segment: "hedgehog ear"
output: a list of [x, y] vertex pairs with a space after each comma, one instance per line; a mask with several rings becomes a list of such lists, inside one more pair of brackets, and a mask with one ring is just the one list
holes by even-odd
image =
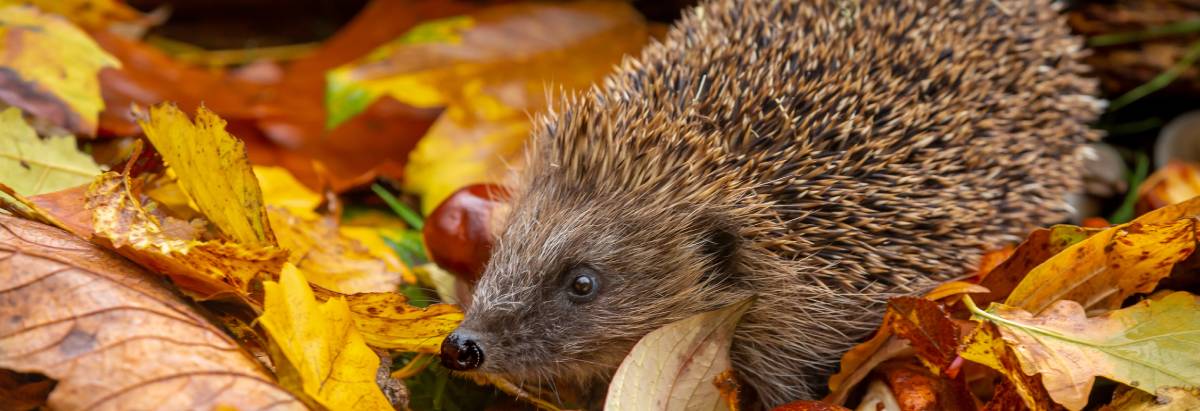
[[718, 224], [712, 224], [707, 228], [702, 248], [702, 252], [709, 257], [712, 264], [701, 280], [710, 284], [724, 284], [737, 280], [738, 257], [741, 240], [734, 229]]

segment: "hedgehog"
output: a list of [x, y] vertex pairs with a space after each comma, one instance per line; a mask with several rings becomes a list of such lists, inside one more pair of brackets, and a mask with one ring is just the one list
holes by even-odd
[[764, 407], [817, 396], [843, 353], [876, 329], [888, 298], [923, 293], [939, 282], [966, 274], [986, 248], [1017, 241], [1033, 227], [1062, 221], [1071, 211], [1064, 199], [1080, 187], [1081, 149], [1100, 136], [1088, 126], [1104, 107], [1083, 63], [1083, 44], [1065, 25], [1059, 4], [1041, 0], [709, 0], [685, 12], [661, 41], [654, 41], [635, 58], [625, 58], [602, 84], [582, 93], [564, 93], [556, 109], [536, 118], [525, 165], [509, 188], [509, 209], [462, 323], [442, 344], [442, 363], [457, 371], [495, 374], [519, 381], [548, 381], [594, 387], [607, 381], [641, 336], [672, 322], [754, 297], [754, 303], [738, 324], [730, 353], [736, 374]]

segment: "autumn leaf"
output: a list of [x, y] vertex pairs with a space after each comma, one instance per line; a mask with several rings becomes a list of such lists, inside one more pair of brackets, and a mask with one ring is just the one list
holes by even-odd
[[[1039, 379], [1024, 372], [1013, 348], [1007, 345], [996, 325], [990, 322], [986, 322], [976, 327], [964, 340], [960, 354], [963, 358], [988, 367], [1003, 374], [1008, 381], [1000, 385], [992, 401], [1001, 401], [1005, 404], [1010, 404], [1015, 401], [1014, 396], [1028, 409], [1034, 411], [1045, 411], [1058, 409]], [[1006, 407], [994, 408], [997, 409], [1012, 409]], [[970, 302], [969, 298], [963, 301]], [[993, 404], [989, 404], [989, 410]]]
[[984, 304], [1005, 299], [1030, 271], [1068, 247], [1088, 238], [1102, 230], [1065, 225], [1056, 225], [1051, 227], [1034, 230], [1013, 252], [1010, 256], [980, 279], [980, 285], [990, 290], [987, 294], [972, 297], [978, 302]]
[[291, 215], [306, 219], [312, 219], [319, 216], [314, 210], [322, 203], [322, 196], [311, 190], [299, 181], [286, 169], [281, 167], [261, 166], [254, 166], [253, 171], [262, 193], [263, 202], [267, 205], [284, 209]]
[[959, 330], [939, 303], [927, 299], [914, 297], [898, 297], [889, 300], [886, 315], [891, 326], [898, 336], [910, 341], [919, 359], [935, 373], [942, 373], [958, 355]]
[[726, 404], [721, 398], [719, 390], [713, 383], [718, 375], [732, 366], [728, 353], [734, 330], [741, 317], [750, 307], [752, 300], [747, 300], [722, 309], [696, 315], [667, 325], [649, 333], [639, 341], [618, 368], [609, 387], [605, 403], [605, 410], [639, 409], [676, 410], [726, 409]]
[[201, 213], [232, 241], [249, 246], [270, 245], [274, 239], [268, 221], [261, 191], [246, 155], [244, 144], [225, 130], [226, 123], [210, 110], [200, 107], [194, 123], [181, 111], [170, 103], [151, 107], [148, 120], [139, 122], [147, 137], [177, 177], [179, 186]]
[[1073, 301], [1061, 301], [1052, 305], [1036, 317], [1026, 311], [996, 303], [985, 312], [970, 304], [971, 311], [980, 319], [995, 324], [1004, 342], [1012, 348], [1020, 364], [1020, 371], [1027, 375], [1040, 374], [1042, 383], [1053, 400], [1072, 410], [1082, 409], [1086, 405], [1095, 377], [1101, 376], [1150, 393], [1162, 388], [1200, 386], [1200, 359], [1195, 354], [1196, 347], [1200, 345], [1200, 299], [1185, 292], [1177, 292], [1156, 300], [1146, 300], [1129, 307], [1109, 312], [1097, 317], [1087, 318], [1082, 305]]
[[0, 72], [0, 100], [69, 130], [88, 135], [95, 135], [98, 114], [104, 106], [100, 94], [98, 72], [105, 67], [119, 67], [118, 61], [104, 51], [82, 31], [60, 17], [43, 13], [32, 7], [20, 6], [0, 7], [0, 37], [5, 39], [0, 45], [0, 66], [7, 69]]
[[1114, 394], [1114, 400], [1101, 410], [1124, 411], [1157, 411], [1180, 410], [1200, 410], [1200, 388], [1196, 387], [1191, 388], [1171, 387], [1160, 389], [1153, 395], [1140, 390], [1126, 387], [1119, 387]]
[[31, 196], [60, 190], [75, 186], [86, 184], [101, 173], [100, 167], [87, 155], [76, 148], [76, 140], [71, 136], [56, 136], [45, 139], [39, 139], [35, 131], [26, 124], [19, 109], [11, 107], [0, 113], [0, 182], [11, 188], [20, 195]]
[[772, 411], [849, 411], [848, 409], [839, 405], [831, 404], [825, 402], [808, 400], [801, 400], [788, 403], [779, 406], [772, 409]]
[[369, 346], [398, 351], [434, 354], [439, 352], [442, 340], [453, 331], [462, 320], [464, 315], [457, 306], [445, 304], [434, 304], [424, 308], [420, 308], [409, 305], [406, 297], [396, 293], [365, 293], [344, 296], [352, 315], [353, 321]]
[[249, 294], [251, 285], [263, 278], [272, 278], [280, 269], [286, 260], [288, 252], [275, 246], [255, 246], [215, 240], [201, 241], [196, 226], [167, 216], [156, 216], [150, 213], [137, 197], [131, 195], [129, 178], [110, 171], [92, 184], [87, 193], [87, 208], [92, 211], [95, 235], [106, 246], [151, 270], [170, 277], [181, 289], [199, 299], [209, 299], [232, 296], [256, 306]]
[[265, 294], [265, 309], [258, 321], [267, 332], [273, 343], [272, 356], [275, 360], [281, 383], [293, 390], [307, 395], [329, 410], [389, 410], [393, 408], [376, 383], [377, 370], [380, 364], [379, 358], [366, 344], [354, 325], [351, 312], [345, 300], [336, 297], [319, 304], [302, 273], [291, 264], [286, 264], [283, 269], [278, 283], [271, 281], [264, 282]]
[[210, 409], [222, 406], [246, 410], [263, 408], [303, 410], [303, 405], [279, 385], [231, 339], [149, 273], [119, 257], [98, 248], [63, 231], [26, 220], [0, 215], [0, 314], [0, 364], [0, 369], [40, 373], [58, 381], [47, 403], [49, 409]]
[[1200, 165], [1175, 161], [1171, 161], [1167, 165], [1151, 174], [1138, 188], [1137, 210], [1148, 211], [1178, 203], [1200, 196]]
[[530, 128], [529, 115], [546, 109], [547, 79], [553, 79], [553, 86], [575, 91], [587, 87], [607, 74], [623, 55], [637, 51], [649, 38], [642, 17], [625, 3], [586, 1], [567, 4], [519, 4], [491, 7], [462, 16], [427, 22], [351, 64], [339, 67], [327, 74], [327, 91], [331, 125], [351, 116], [366, 104], [384, 95], [415, 107], [447, 107], [417, 146], [404, 170], [406, 188], [422, 195], [422, 211], [428, 213], [454, 190], [472, 183], [499, 182], [512, 164], [517, 164]]
[[1107, 229], [1069, 247], [1031, 270], [1006, 299], [1004, 304], [1036, 313], [1058, 300], [1077, 300], [1086, 308], [1095, 307], [1109, 309], [1117, 308], [1130, 294], [1151, 292], [1159, 280], [1169, 275], [1173, 266], [1191, 255], [1196, 246], [1196, 220], [1186, 218], [1163, 224], [1143, 223], [1139, 220]]
[[393, 255], [383, 260], [357, 241], [341, 234], [335, 218], [328, 216], [305, 219], [294, 215], [283, 209], [272, 207], [267, 212], [280, 247], [290, 252], [288, 261], [296, 265], [304, 271], [309, 281], [327, 289], [344, 294], [393, 291], [401, 284], [404, 269]]
[[85, 28], [92, 29], [103, 29], [114, 23], [137, 23], [145, 18], [140, 12], [119, 0], [0, 0], [0, 7], [15, 5], [28, 5], [33, 6], [47, 13], [62, 16]]

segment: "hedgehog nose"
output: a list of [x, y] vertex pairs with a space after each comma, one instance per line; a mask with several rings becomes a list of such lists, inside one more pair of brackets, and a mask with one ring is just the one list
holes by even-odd
[[483, 362], [484, 358], [484, 354], [482, 349], [477, 342], [473, 334], [468, 331], [459, 329], [451, 333], [443, 342], [441, 346], [441, 361], [444, 366], [453, 370], [460, 371], [468, 371], [478, 368]]

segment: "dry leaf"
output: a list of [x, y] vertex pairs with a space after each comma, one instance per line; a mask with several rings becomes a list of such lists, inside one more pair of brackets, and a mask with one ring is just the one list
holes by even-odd
[[[1060, 408], [1050, 397], [1039, 378], [1024, 373], [1014, 351], [1005, 342], [996, 326], [990, 322], [986, 322], [976, 327], [964, 340], [960, 354], [963, 358], [986, 366], [1001, 373], [1006, 379], [1006, 384], [1001, 384], [991, 402], [984, 408], [998, 410], [1015, 409], [1015, 401], [1022, 402], [1027, 409], [1034, 411], [1044, 411], [1055, 410]], [[1013, 400], [1014, 394], [1020, 400]], [[963, 301], [970, 301], [969, 297]]]
[[229, 338], [145, 270], [53, 227], [0, 215], [0, 301], [0, 352], [0, 368], [44, 374], [58, 381], [47, 405], [52, 409], [208, 409], [225, 406], [246, 410], [263, 408], [300, 410], [305, 408]]
[[264, 311], [258, 321], [267, 332], [273, 343], [272, 355], [282, 384], [296, 392], [305, 394], [331, 411], [346, 410], [391, 410], [392, 406], [376, 383], [376, 376], [380, 363], [379, 357], [366, 345], [362, 337], [356, 330], [345, 300], [334, 298], [319, 304], [303, 275], [297, 268], [287, 263], [283, 269], [278, 283], [271, 281], [264, 282], [265, 298]]
[[1034, 230], [1013, 252], [1010, 256], [980, 279], [980, 285], [990, 290], [987, 294], [971, 297], [981, 304], [985, 304], [1006, 299], [1030, 271], [1068, 247], [1102, 231], [1097, 229], [1091, 229], [1067, 225], [1056, 225], [1048, 228]]
[[102, 29], [116, 22], [127, 23], [137, 23], [145, 18], [140, 12], [119, 0], [0, 0], [0, 7], [11, 5], [31, 5], [47, 13], [62, 16], [87, 29]]
[[[800, 401], [796, 401], [781, 405], [772, 409], [772, 411], [850, 411], [846, 408], [841, 406], [819, 401], [802, 400]], [[870, 411], [876, 411], [873, 407]]]
[[609, 73], [623, 55], [637, 51], [649, 38], [644, 22], [635, 10], [623, 3], [586, 1], [566, 4], [520, 4], [491, 7], [467, 15], [423, 23], [395, 41], [379, 48], [364, 58], [330, 72], [327, 78], [331, 125], [349, 117], [382, 95], [416, 107], [447, 107], [410, 156], [405, 169], [406, 187], [422, 196], [422, 209], [427, 214], [454, 190], [472, 183], [497, 182], [505, 177], [509, 166], [518, 162], [529, 130], [529, 115], [546, 109], [547, 79], [553, 79], [553, 86], [573, 90], [585, 88]]
[[311, 190], [299, 181], [286, 169], [281, 167], [261, 166], [254, 166], [253, 170], [262, 193], [263, 202], [267, 205], [282, 208], [292, 215], [305, 219], [313, 219], [319, 216], [314, 210], [321, 204], [323, 200], [321, 195]]
[[908, 297], [899, 297], [889, 300], [886, 317], [896, 335], [909, 341], [916, 352], [918, 358], [935, 373], [942, 373], [957, 357], [960, 338], [958, 326], [953, 323], [949, 316], [938, 303], [924, 298]]
[[344, 297], [352, 313], [355, 325], [369, 345], [379, 348], [405, 352], [413, 352], [435, 354], [439, 352], [442, 340], [463, 320], [463, 314], [458, 307], [446, 304], [434, 304], [424, 308], [420, 308], [409, 305], [405, 296], [395, 293], [366, 293], [349, 295]]
[[118, 61], [103, 50], [85, 33], [60, 17], [43, 13], [32, 7], [20, 6], [0, 7], [0, 38], [6, 39], [0, 45], [0, 66], [5, 68], [0, 74], [0, 100], [71, 131], [88, 135], [95, 135], [98, 113], [105, 107], [100, 95], [98, 73], [102, 68], [119, 66]]
[[1195, 355], [1196, 347], [1200, 346], [1200, 299], [1185, 292], [1176, 292], [1157, 301], [1149, 300], [1093, 318], [1087, 318], [1081, 305], [1074, 301], [1058, 301], [1037, 316], [1016, 308], [995, 304], [985, 312], [972, 306], [972, 311], [979, 317], [995, 325], [1006, 344], [1012, 348], [1021, 365], [1018, 371], [1028, 375], [1041, 374], [1041, 380], [1051, 398], [1071, 410], [1080, 410], [1086, 405], [1095, 377], [1100, 376], [1152, 393], [1161, 388], [1200, 386], [1200, 358]]
[[298, 217], [283, 209], [272, 207], [267, 212], [280, 247], [291, 252], [288, 261], [296, 265], [304, 271], [309, 281], [324, 288], [343, 294], [374, 292], [386, 292], [396, 290], [402, 281], [404, 268], [392, 255], [390, 259], [381, 259], [355, 240], [341, 234], [335, 218], [329, 216], [315, 217], [308, 219]]
[[26, 124], [19, 109], [11, 107], [0, 113], [0, 182], [10, 187], [20, 195], [31, 196], [60, 190], [75, 186], [86, 184], [102, 172], [89, 155], [77, 150], [75, 138], [68, 135], [39, 139], [35, 131]]
[[734, 329], [753, 301], [749, 299], [722, 309], [696, 315], [667, 325], [644, 336], [624, 359], [610, 383], [605, 403], [605, 410], [724, 410], [727, 406], [713, 382], [718, 375], [732, 366], [728, 352], [732, 341]]
[[1139, 220], [1107, 229], [1069, 247], [1030, 271], [1006, 299], [1004, 304], [1037, 313], [1057, 300], [1077, 300], [1086, 308], [1115, 309], [1131, 294], [1151, 292], [1159, 280], [1169, 275], [1173, 266], [1188, 257], [1196, 249], [1196, 222], [1189, 218], [1163, 224], [1143, 223]]
[[287, 251], [274, 246], [254, 246], [216, 240], [202, 241], [178, 234], [188, 232], [190, 224], [165, 216], [159, 218], [150, 214], [139, 200], [131, 196], [126, 177], [111, 172], [105, 174], [90, 187], [87, 196], [87, 208], [92, 211], [95, 235], [103, 244], [153, 271], [170, 277], [182, 290], [199, 299], [209, 299], [232, 296], [252, 305], [257, 305], [249, 295], [250, 285], [264, 278], [273, 278], [286, 261]]
[[274, 239], [269, 226], [261, 190], [247, 158], [244, 144], [225, 130], [226, 123], [209, 110], [202, 107], [198, 110], [194, 124], [182, 111], [169, 103], [151, 108], [148, 121], [139, 122], [147, 137], [177, 177], [178, 185], [202, 214], [233, 242], [249, 246], [271, 245]]
[[1173, 204], [1184, 202], [1200, 195], [1200, 166], [1190, 163], [1172, 161], [1152, 174], [1139, 186], [1137, 208], [1140, 211], [1146, 212]]
[[1143, 391], [1127, 387], [1119, 387], [1114, 394], [1113, 401], [1099, 410], [1104, 411], [1157, 411], [1180, 410], [1200, 410], [1200, 388], [1193, 387], [1189, 389], [1177, 387], [1170, 387], [1158, 390], [1157, 395], [1147, 393]]

